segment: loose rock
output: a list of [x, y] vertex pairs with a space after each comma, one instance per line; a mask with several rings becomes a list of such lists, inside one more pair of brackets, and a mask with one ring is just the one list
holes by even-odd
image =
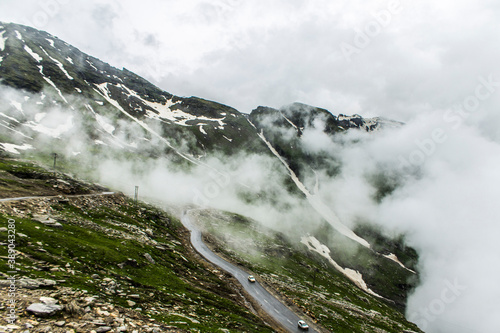
[[37, 316], [42, 317], [48, 317], [53, 315], [58, 311], [62, 310], [62, 306], [54, 304], [49, 305], [41, 303], [34, 303], [27, 308], [27, 311], [32, 313]]

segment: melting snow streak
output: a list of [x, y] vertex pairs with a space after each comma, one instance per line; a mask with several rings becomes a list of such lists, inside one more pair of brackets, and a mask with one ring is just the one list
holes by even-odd
[[309, 236], [307, 237], [302, 237], [301, 242], [307, 246], [310, 251], [316, 252], [327, 259], [335, 268], [353, 282], [361, 289], [366, 292], [372, 295], [378, 297], [382, 297], [370, 289], [369, 289], [362, 277], [362, 274], [357, 271], [347, 268], [343, 268], [331, 258], [330, 254], [330, 250], [327, 246], [322, 244], [315, 237]]

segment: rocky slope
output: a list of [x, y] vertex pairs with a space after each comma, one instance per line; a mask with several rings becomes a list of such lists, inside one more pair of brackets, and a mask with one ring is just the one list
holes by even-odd
[[[9, 309], [9, 279], [15, 276], [17, 321], [12, 325], [1, 318], [0, 328], [7, 332], [26, 330], [37, 332], [178, 332], [234, 331], [259, 332], [273, 331], [268, 325], [274, 325], [259, 310], [230, 276], [206, 263], [191, 249], [186, 231], [174, 216], [149, 205], [134, 202], [120, 194], [96, 194], [99, 186], [87, 186], [85, 195], [64, 195], [68, 190], [80, 188], [82, 182], [66, 176], [65, 187], [59, 188], [47, 183], [58, 196], [38, 198], [0, 203], [0, 246], [7, 247], [7, 220], [15, 221], [16, 249], [15, 275], [7, 271], [0, 272], [0, 311]], [[207, 243], [223, 256], [247, 268], [285, 303], [328, 332], [418, 332], [417, 328], [404, 318], [393, 301], [367, 294], [340, 274], [326, 261], [303, 245], [298, 246], [285, 235], [261, 227], [256, 222], [234, 214], [199, 210], [194, 214], [205, 230]], [[382, 284], [375, 282], [376, 292], [404, 303], [404, 295], [395, 295], [398, 291], [389, 285], [393, 283], [404, 285], [412, 273], [383, 258], [378, 258], [361, 249], [351, 255], [372, 262], [363, 268], [378, 269], [377, 275], [364, 274], [370, 286], [379, 277], [388, 285], [381, 289]], [[27, 162], [0, 159], [0, 181], [19, 182], [20, 187], [32, 182], [23, 195], [42, 195], [44, 189], [37, 180], [54, 176], [51, 172]], [[353, 258], [338, 256], [342, 252], [326, 240], [321, 240], [334, 250], [332, 256], [341, 264], [352, 264]], [[404, 261], [413, 256], [411, 249], [391, 249]], [[23, 169], [23, 178], [18, 178], [10, 172]], [[11, 196], [15, 192], [2, 192], [2, 196]], [[27, 177], [31, 171], [35, 177]]]
[[[7, 253], [3, 252], [0, 288], [0, 310], [10, 311], [10, 299], [15, 298], [15, 314], [19, 319], [10, 327], [4, 315], [0, 320], [0, 327], [6, 331], [17, 331], [24, 329], [34, 332], [106, 332], [169, 332], [189, 332], [225, 331], [272, 332], [271, 328], [257, 316], [257, 312], [231, 278], [212, 266], [205, 263], [190, 247], [187, 233], [175, 216], [148, 205], [134, 202], [120, 194], [67, 196], [61, 191], [59, 196], [0, 203], [0, 246], [7, 250], [9, 221], [15, 226], [15, 264], [9, 269]], [[11, 278], [15, 278], [16, 291], [13, 297], [9, 295]], [[48, 302], [57, 305], [45, 314], [41, 305]], [[51, 174], [33, 165], [38, 174]], [[29, 195], [45, 194], [37, 192], [35, 184]], [[0, 166], [6, 162], [11, 165], [17, 162], [0, 160]], [[22, 184], [28, 182], [25, 178], [17, 180]], [[9, 175], [11, 183], [17, 181]], [[55, 300], [49, 300], [39, 297], [50, 297]], [[2, 181], [6, 172], [0, 173]]]
[[[329, 332], [420, 332], [415, 325], [405, 320], [403, 314], [394, 308], [404, 307], [405, 294], [400, 288], [412, 288], [407, 282], [417, 276], [408, 269], [401, 270], [396, 262], [387, 261], [382, 255], [375, 255], [371, 252], [360, 248], [349, 256], [342, 257], [342, 252], [334, 243], [326, 238], [320, 238], [331, 257], [342, 266], [351, 265], [355, 262], [364, 262], [364, 266], [357, 266], [366, 282], [376, 293], [370, 294], [365, 292], [340, 273], [324, 256], [324, 252], [311, 251], [307, 242], [297, 245], [286, 235], [272, 231], [245, 217], [230, 213], [211, 210], [200, 210], [195, 213], [199, 224], [206, 232], [205, 242], [215, 251], [229, 260], [241, 264], [272, 290], [289, 306], [299, 309], [313, 321]], [[390, 247], [405, 263], [417, 254], [411, 249], [397, 249], [385, 243], [386, 252]], [[329, 229], [325, 226], [325, 234], [333, 234]], [[385, 281], [384, 285], [376, 281], [377, 279]]]

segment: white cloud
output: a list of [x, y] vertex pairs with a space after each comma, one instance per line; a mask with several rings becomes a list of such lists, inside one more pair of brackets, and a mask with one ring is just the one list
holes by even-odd
[[[406, 234], [408, 242], [418, 250], [420, 257], [421, 284], [410, 298], [407, 313], [425, 332], [496, 332], [500, 326], [500, 322], [494, 318], [500, 307], [500, 287], [496, 281], [500, 270], [496, 264], [500, 250], [498, 239], [500, 228], [497, 222], [500, 211], [498, 204], [500, 197], [500, 176], [497, 169], [500, 164], [500, 145], [482, 136], [477, 129], [466, 125], [455, 131], [439, 116], [422, 116], [399, 129], [364, 137], [359, 144], [344, 146], [342, 175], [334, 179], [322, 178], [319, 195], [332, 205], [345, 224], [351, 224], [359, 218], [377, 223], [389, 232], [402, 232]], [[375, 190], [367, 184], [367, 175], [383, 170], [390, 174], [399, 175], [401, 186], [378, 205], [371, 199]], [[427, 150], [424, 159], [414, 166], [419, 172], [412, 174], [401, 158], [408, 160], [412, 152]], [[436, 129], [442, 129], [444, 141], [431, 143], [431, 138]]]

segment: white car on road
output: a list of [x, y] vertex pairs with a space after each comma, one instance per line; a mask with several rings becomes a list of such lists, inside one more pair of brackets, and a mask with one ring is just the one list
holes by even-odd
[[305, 321], [301, 320], [299, 320], [298, 323], [298, 328], [301, 328], [299, 329], [307, 331], [309, 330], [309, 326], [308, 325]]

